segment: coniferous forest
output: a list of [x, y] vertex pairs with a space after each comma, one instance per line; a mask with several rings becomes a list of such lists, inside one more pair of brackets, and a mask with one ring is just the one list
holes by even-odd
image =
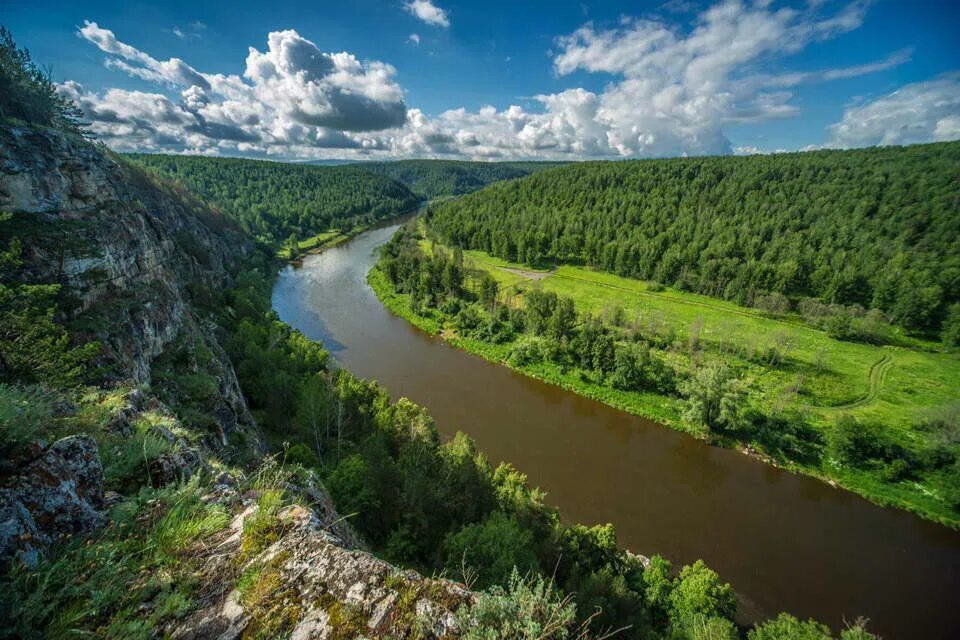
[[364, 170], [359, 166], [319, 166], [241, 159], [139, 154], [130, 154], [129, 159], [151, 169], [164, 178], [178, 182], [201, 197], [215, 204], [257, 238], [273, 243], [286, 240], [291, 236], [304, 237], [334, 228], [348, 228], [395, 216], [412, 210], [421, 199], [400, 183]]
[[921, 332], [937, 332], [947, 320], [960, 322], [960, 311], [951, 308], [960, 297], [960, 143], [732, 158], [704, 158], [576, 164], [490, 187], [434, 209], [430, 226], [447, 242], [538, 267], [561, 263], [585, 265], [623, 276], [648, 280], [749, 305], [762, 295], [781, 294], [795, 302], [810, 296], [828, 303], [879, 309], [897, 324]]

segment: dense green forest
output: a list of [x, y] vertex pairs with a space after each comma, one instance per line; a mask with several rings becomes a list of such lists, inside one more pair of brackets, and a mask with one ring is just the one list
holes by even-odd
[[257, 238], [274, 243], [286, 241], [292, 236], [303, 238], [334, 228], [345, 229], [393, 217], [412, 210], [420, 199], [400, 183], [364, 170], [359, 166], [316, 166], [253, 160], [188, 156], [129, 154], [131, 160], [155, 171], [163, 177], [180, 183], [197, 195], [217, 205]]
[[550, 162], [478, 162], [443, 160], [401, 160], [403, 161], [368, 163], [358, 165], [369, 171], [391, 178], [400, 182], [424, 199], [432, 199], [444, 196], [457, 196], [472, 192], [494, 182], [522, 177], [541, 170], [557, 166], [562, 163]]
[[578, 264], [750, 305], [774, 295], [781, 306], [797, 306], [805, 297], [858, 310], [876, 309], [900, 326], [923, 332], [943, 331], [953, 341], [960, 318], [960, 264], [960, 142], [905, 147], [801, 153], [748, 157], [700, 158], [575, 164], [490, 187], [432, 208], [429, 226], [447, 242], [529, 265]]

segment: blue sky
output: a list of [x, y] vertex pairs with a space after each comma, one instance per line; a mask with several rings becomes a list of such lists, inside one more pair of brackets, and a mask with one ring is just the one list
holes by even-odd
[[[324, 157], [615, 158], [911, 143], [960, 137], [960, 2], [685, 2], [468, 2], [449, 0], [355, 0], [348, 2], [69, 2], [6, 2], [0, 19], [83, 107], [104, 141], [118, 149], [300, 158]], [[257, 50], [257, 68], [250, 67], [249, 48]]]

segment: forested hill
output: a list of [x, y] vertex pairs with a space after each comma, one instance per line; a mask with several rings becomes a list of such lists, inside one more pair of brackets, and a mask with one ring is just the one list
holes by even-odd
[[129, 154], [130, 159], [157, 172], [163, 177], [177, 181], [204, 199], [214, 202], [252, 234], [267, 241], [282, 241], [293, 235], [300, 237], [314, 234], [333, 227], [346, 228], [395, 216], [415, 208], [420, 198], [397, 181], [365, 170], [360, 166], [315, 166], [254, 160], [165, 155]]
[[457, 196], [475, 191], [494, 182], [522, 177], [541, 170], [554, 167], [560, 164], [555, 162], [480, 162], [441, 160], [405, 160], [396, 162], [367, 163], [358, 165], [369, 171], [397, 180], [405, 185], [418, 195], [427, 199], [445, 196]]
[[899, 324], [918, 330], [936, 330], [960, 294], [960, 142], [925, 145], [746, 157], [721, 157], [575, 164], [497, 185], [432, 208], [429, 226], [446, 241], [528, 264], [579, 263], [628, 277], [646, 279], [748, 304], [759, 294], [778, 293], [794, 298], [819, 297], [825, 302], [881, 309]]

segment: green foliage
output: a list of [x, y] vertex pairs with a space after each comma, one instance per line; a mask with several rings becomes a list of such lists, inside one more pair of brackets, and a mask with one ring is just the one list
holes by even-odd
[[465, 578], [474, 576], [476, 588], [485, 588], [498, 584], [506, 584], [513, 570], [525, 574], [536, 570], [538, 563], [531, 532], [525, 529], [514, 517], [497, 510], [482, 522], [468, 525], [446, 537], [443, 545], [446, 556], [446, 566], [451, 575], [466, 574]]
[[954, 303], [948, 308], [947, 315], [943, 323], [941, 330], [941, 335], [943, 342], [949, 346], [955, 347], [960, 346], [960, 303]]
[[54, 413], [52, 399], [50, 393], [41, 388], [28, 386], [20, 387], [0, 384], [0, 461], [6, 461], [22, 451], [25, 446], [39, 438], [51, 425]]
[[575, 604], [556, 590], [553, 585], [542, 577], [523, 579], [518, 572], [513, 572], [505, 587], [495, 587], [488, 592], [480, 594], [475, 603], [468, 607], [461, 608], [457, 613], [458, 626], [465, 631], [463, 640], [500, 640], [507, 637], [516, 640], [561, 640], [575, 636]]
[[55, 556], [42, 562], [35, 571], [14, 571], [5, 585], [5, 629], [0, 630], [0, 637], [16, 637], [25, 639], [89, 637], [142, 640], [154, 637], [156, 628], [165, 622], [183, 615], [192, 607], [192, 596], [198, 582], [190, 575], [197, 568], [191, 553], [193, 543], [222, 529], [230, 520], [222, 506], [202, 503], [196, 482], [178, 489], [147, 490], [115, 507], [109, 526], [91, 539], [72, 541]]
[[366, 170], [395, 180], [405, 185], [421, 198], [430, 199], [446, 196], [457, 196], [474, 191], [494, 182], [521, 177], [537, 171], [555, 166], [560, 163], [540, 162], [475, 162], [444, 160], [406, 160], [402, 161], [378, 163], [365, 163], [359, 166]]
[[23, 282], [21, 253], [22, 243], [16, 232], [26, 232], [20, 216], [0, 213], [0, 223], [12, 234], [0, 251], [0, 382], [42, 383], [57, 386], [72, 386], [81, 382], [85, 376], [88, 362], [100, 349], [99, 343], [92, 342], [74, 347], [71, 337], [57, 317], [60, 310], [59, 284], [27, 284]]
[[715, 431], [735, 431], [742, 423], [744, 392], [742, 383], [727, 366], [719, 365], [711, 365], [697, 368], [691, 377], [682, 383], [680, 388], [687, 401], [684, 417], [691, 424], [703, 426]]
[[875, 307], [890, 315], [900, 325], [924, 331], [938, 328], [950, 305], [960, 301], [957, 208], [955, 185], [960, 167], [960, 142], [928, 145], [746, 157], [696, 158], [608, 163], [579, 163], [492, 185], [481, 191], [431, 207], [429, 226], [449, 244], [484, 251], [504, 259], [533, 265], [555, 263], [584, 264], [618, 275], [654, 281], [744, 304], [774, 293], [794, 299], [812, 295], [827, 303]]
[[33, 62], [28, 51], [17, 47], [11, 33], [0, 25], [0, 119], [15, 119], [32, 124], [52, 127], [79, 134], [83, 133], [80, 122], [81, 112], [69, 99], [58, 93], [48, 70], [43, 70]]
[[736, 597], [730, 585], [721, 582], [718, 575], [699, 560], [692, 565], [687, 566], [682, 569], [672, 588], [669, 599], [673, 619], [686, 623], [696, 620], [699, 615], [705, 618], [724, 618], [731, 619], [736, 611]]
[[809, 620], [802, 622], [790, 614], [782, 613], [776, 618], [762, 623], [758, 625], [748, 633], [748, 640], [832, 640], [832, 636], [828, 627], [814, 620]]
[[397, 216], [414, 208], [419, 199], [401, 184], [365, 170], [360, 166], [320, 166], [239, 159], [137, 154], [126, 157], [163, 177], [182, 184], [198, 196], [217, 205], [252, 235], [275, 244], [288, 243], [291, 237], [302, 238], [333, 228], [346, 229]]

